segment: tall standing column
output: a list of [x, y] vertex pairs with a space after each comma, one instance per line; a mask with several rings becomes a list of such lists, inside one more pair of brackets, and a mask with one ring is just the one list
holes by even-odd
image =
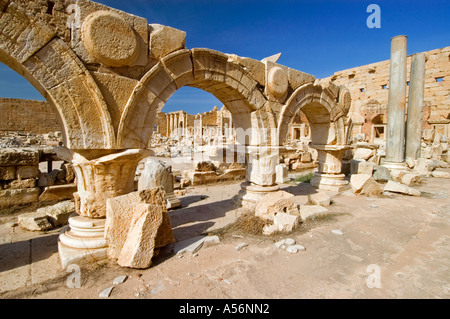
[[414, 160], [420, 157], [421, 149], [422, 121], [423, 113], [424, 91], [425, 67], [425, 53], [417, 53], [412, 56], [408, 102], [406, 138], [406, 159], [412, 159]]
[[170, 122], [169, 117], [171, 117], [166, 115], [166, 119], [167, 123], [166, 128], [166, 136], [168, 137], [170, 135], [169, 132], [169, 128]]
[[170, 132], [169, 136], [172, 136], [173, 134], [174, 123], [172, 122], [174, 122], [173, 119], [173, 114], [169, 114], [170, 118]]
[[389, 91], [387, 111], [387, 132], [386, 153], [385, 166], [391, 169], [404, 169], [404, 154], [405, 149], [404, 145], [405, 133], [405, 118], [406, 96], [406, 76], [407, 72], [406, 61], [406, 36], [401, 35], [391, 39], [390, 79], [389, 82]]

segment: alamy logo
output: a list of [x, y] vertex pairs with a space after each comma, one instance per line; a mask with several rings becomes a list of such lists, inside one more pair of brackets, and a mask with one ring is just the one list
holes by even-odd
[[370, 4], [367, 8], [366, 13], [371, 13], [368, 17], [366, 21], [366, 23], [367, 27], [371, 29], [376, 28], [381, 28], [381, 10], [379, 5], [375, 4]]
[[374, 288], [381, 288], [381, 270], [379, 265], [375, 264], [372, 264], [367, 267], [366, 272], [371, 273], [366, 280], [366, 286], [371, 289]]

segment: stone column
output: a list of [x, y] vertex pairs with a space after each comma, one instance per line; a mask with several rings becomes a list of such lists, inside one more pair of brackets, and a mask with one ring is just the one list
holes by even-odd
[[166, 120], [167, 124], [166, 129], [166, 135], [167, 137], [170, 136], [169, 129], [170, 129], [169, 124], [170, 126], [170, 119], [169, 121], [170, 116], [166, 115]]
[[265, 147], [257, 146], [247, 146], [248, 164], [246, 177], [246, 181], [241, 184], [241, 189], [240, 194], [242, 205], [250, 210], [254, 210], [257, 202], [265, 195], [271, 192], [279, 191], [280, 187], [276, 182], [276, 165], [278, 164], [279, 152], [279, 147], [263, 146]]
[[410, 159], [414, 160], [420, 157], [421, 153], [422, 120], [423, 114], [424, 90], [425, 68], [425, 53], [417, 53], [412, 56], [408, 102], [406, 136], [406, 159]]
[[173, 126], [174, 128], [173, 123], [173, 114], [169, 114], [170, 120], [170, 132], [169, 136], [172, 136], [173, 134]]
[[141, 159], [151, 154], [149, 150], [132, 150], [123, 151], [111, 150], [88, 150], [82, 151], [78, 150], [72, 152], [72, 163], [75, 171], [77, 183], [77, 193], [74, 194], [76, 206], [76, 213], [69, 218], [69, 225], [59, 237], [58, 248], [63, 269], [70, 264], [92, 259], [97, 260], [107, 257], [106, 250], [106, 242], [103, 238], [106, 213], [106, 199], [133, 192], [134, 188], [134, 179], [137, 165]]
[[387, 129], [386, 156], [384, 165], [390, 169], [402, 169], [405, 167], [404, 162], [405, 149], [404, 145], [405, 141], [405, 118], [406, 96], [406, 77], [407, 73], [406, 60], [406, 36], [401, 35], [391, 39], [391, 48], [390, 71], [389, 90], [387, 112]]
[[321, 189], [339, 192], [349, 188], [349, 183], [345, 178], [345, 174], [341, 174], [342, 168], [342, 158], [345, 152], [351, 146], [345, 145], [312, 145], [318, 152], [318, 172], [314, 173], [314, 177], [310, 180], [311, 186]]

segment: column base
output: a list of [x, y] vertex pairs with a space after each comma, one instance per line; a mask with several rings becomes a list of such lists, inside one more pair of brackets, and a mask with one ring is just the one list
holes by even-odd
[[381, 165], [391, 170], [406, 170], [407, 168], [405, 163], [403, 162], [392, 162], [386, 161]]
[[349, 182], [345, 178], [345, 174], [325, 174], [316, 172], [310, 182], [311, 186], [321, 189], [326, 190], [337, 192], [345, 191], [350, 188]]
[[254, 211], [257, 202], [268, 193], [275, 192], [280, 190], [280, 186], [278, 185], [266, 186], [262, 186], [254, 184], [250, 184], [249, 182], [245, 182], [241, 184], [241, 189], [238, 195], [241, 201], [241, 205], [245, 208], [249, 210]]
[[101, 260], [107, 259], [107, 243], [104, 237], [105, 222], [106, 218], [98, 219], [93, 219], [80, 216], [74, 213], [69, 218], [69, 226], [66, 226], [62, 231], [59, 237], [58, 244], [58, 250], [62, 267], [64, 269], [71, 264], [91, 263]]

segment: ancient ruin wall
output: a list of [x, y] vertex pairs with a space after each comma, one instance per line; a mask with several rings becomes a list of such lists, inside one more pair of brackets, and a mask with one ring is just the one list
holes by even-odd
[[[339, 85], [344, 85], [350, 90], [352, 98], [352, 105], [349, 114], [355, 124], [353, 134], [366, 133], [366, 138], [370, 139], [371, 133], [372, 120], [374, 120], [374, 124], [381, 123], [386, 123], [386, 109], [388, 101], [389, 75], [389, 60], [379, 62], [370, 64], [336, 72], [331, 76], [327, 78]], [[426, 66], [424, 100], [424, 117], [423, 128], [433, 128], [434, 124], [447, 125], [450, 121], [450, 47], [426, 51]], [[407, 79], [409, 82], [410, 76], [411, 56], [407, 57]], [[450, 130], [446, 128], [446, 134], [450, 135]]]
[[62, 131], [62, 129], [59, 125], [56, 114], [46, 101], [27, 100], [6, 98], [0, 98], [0, 132], [13, 131], [23, 133], [44, 134], [57, 131]]

